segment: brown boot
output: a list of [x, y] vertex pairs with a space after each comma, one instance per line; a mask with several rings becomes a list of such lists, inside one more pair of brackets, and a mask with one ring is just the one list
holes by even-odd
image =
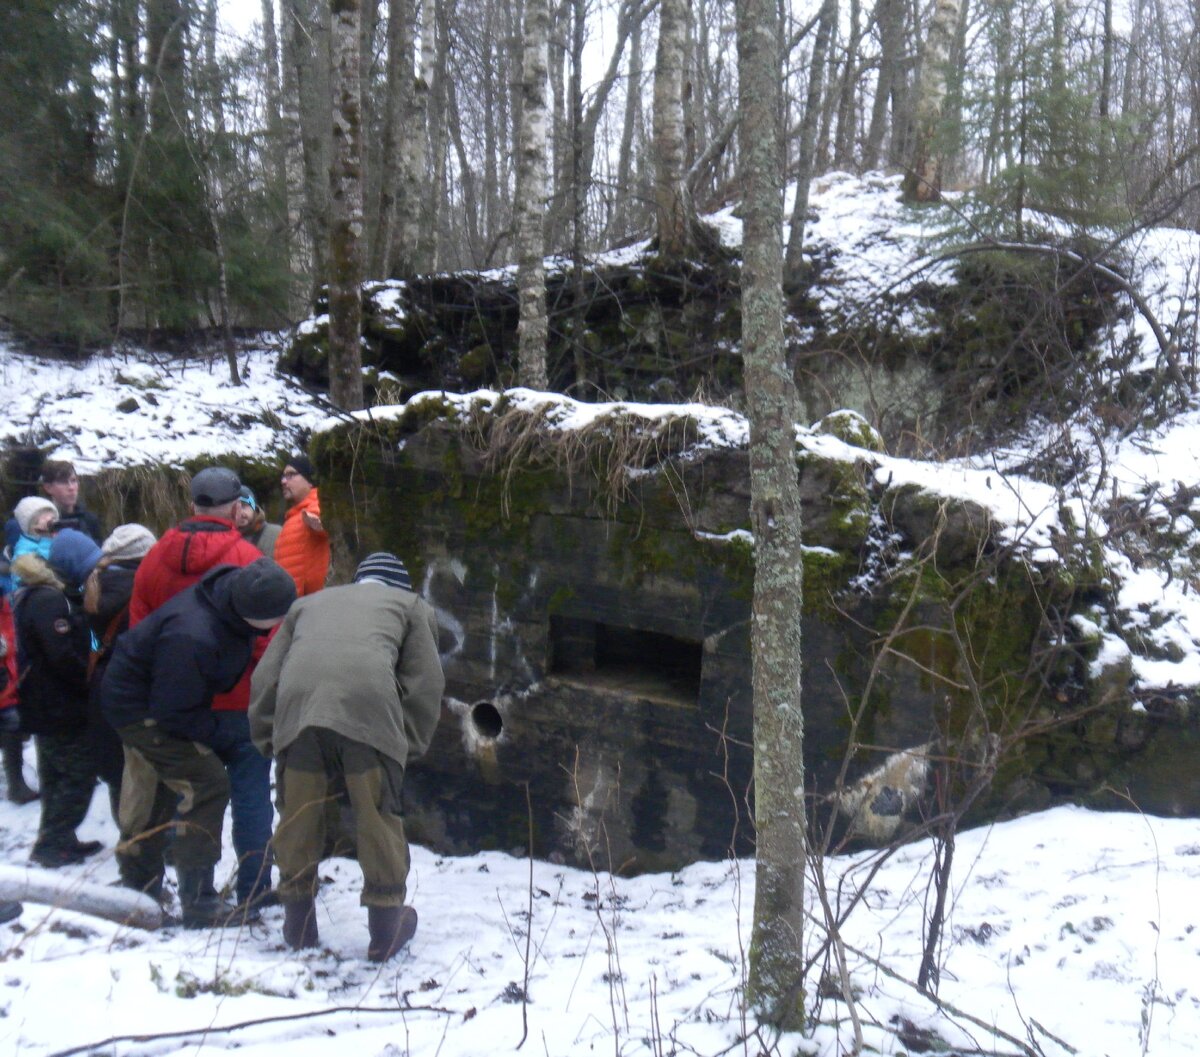
[[23, 739], [21, 733], [11, 732], [0, 733], [0, 753], [2, 753], [4, 770], [7, 783], [7, 794], [10, 801], [17, 804], [26, 804], [38, 799], [40, 794], [28, 786], [24, 778], [23, 759]]
[[319, 933], [315, 913], [315, 904], [312, 896], [297, 902], [284, 902], [285, 916], [283, 930], [283, 937], [290, 948], [294, 950], [317, 947], [319, 943]]
[[367, 954], [369, 960], [376, 962], [383, 962], [395, 955], [399, 950], [411, 940], [417, 929], [418, 917], [416, 910], [410, 906], [394, 906], [382, 907], [368, 906], [369, 944]]

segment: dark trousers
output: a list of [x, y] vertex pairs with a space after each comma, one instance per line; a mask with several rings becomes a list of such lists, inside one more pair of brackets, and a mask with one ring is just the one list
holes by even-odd
[[280, 870], [279, 895], [284, 902], [298, 902], [315, 894], [319, 864], [326, 851], [330, 811], [343, 787], [353, 809], [358, 859], [365, 879], [360, 902], [366, 906], [384, 907], [404, 905], [410, 858], [401, 811], [402, 766], [369, 746], [323, 728], [308, 728], [278, 756], [277, 773], [281, 818], [273, 843]]
[[130, 887], [152, 890], [160, 883], [163, 871], [163, 851], [169, 830], [174, 830], [173, 861], [178, 869], [210, 870], [220, 858], [223, 820], [230, 793], [225, 768], [212, 748], [168, 734], [149, 721], [123, 727], [117, 730], [126, 748], [126, 764], [120, 803], [121, 842], [116, 851], [123, 882]]
[[229, 780], [233, 846], [238, 857], [237, 902], [243, 903], [271, 888], [271, 856], [269, 850], [274, 814], [270, 788], [271, 759], [261, 756], [250, 739], [247, 712], [213, 711], [217, 726], [212, 745], [225, 767]]
[[112, 817], [119, 824], [119, 810], [120, 790], [124, 766], [124, 749], [120, 738], [102, 714], [99, 707], [99, 682], [103, 669], [99, 669], [89, 691], [88, 733], [95, 765], [96, 775], [108, 788]]
[[77, 842], [76, 829], [84, 819], [89, 809], [95, 784], [95, 764], [85, 729], [76, 732], [39, 734], [35, 736], [41, 799], [41, 816], [38, 835], [33, 850], [38, 853], [71, 850]]

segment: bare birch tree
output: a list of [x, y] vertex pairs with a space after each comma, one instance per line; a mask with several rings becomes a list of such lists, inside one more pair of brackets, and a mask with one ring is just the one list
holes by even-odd
[[425, 184], [429, 149], [428, 116], [430, 89], [434, 74], [435, 52], [434, 0], [423, 0], [420, 4], [420, 58], [403, 115], [395, 207], [395, 220], [389, 256], [391, 273], [404, 277], [413, 276], [431, 264], [422, 253], [428, 244], [422, 239], [422, 222]]
[[902, 193], [906, 200], [924, 202], [938, 200], [941, 192], [941, 161], [936, 143], [948, 81], [948, 71], [959, 15], [959, 0], [938, 0], [925, 43], [917, 92], [916, 115], [916, 129], [913, 155], [902, 185]]
[[518, 378], [521, 385], [534, 389], [547, 389], [547, 349], [548, 327], [545, 286], [546, 155], [548, 146], [548, 123], [547, 90], [550, 17], [547, 0], [526, 0], [525, 13], [522, 97], [514, 219], [516, 232], [520, 312], [518, 326]]
[[361, 283], [363, 276], [363, 172], [362, 161], [360, 11], [358, 0], [332, 0], [332, 96], [333, 162], [330, 172], [331, 216], [329, 250], [329, 356], [330, 400], [337, 406], [351, 411], [363, 407], [364, 400], [361, 364]]
[[784, 357], [782, 274], [783, 173], [781, 135], [782, 59], [778, 9], [773, 0], [737, 0], [741, 180], [743, 191], [742, 348], [750, 436], [751, 516], [755, 542], [755, 572], [752, 609], [752, 668], [756, 881], [748, 998], [761, 1017], [788, 1030], [800, 1027], [803, 1020], [801, 940], [806, 839], [801, 692], [801, 618], [803, 575], [800, 501], [796, 459], [797, 406], [794, 383]]
[[653, 137], [654, 143], [656, 224], [659, 254], [667, 258], [680, 258], [686, 255], [690, 242], [690, 208], [684, 178], [684, 116], [682, 96], [687, 37], [687, 18], [684, 0], [659, 0], [659, 32], [653, 98]]

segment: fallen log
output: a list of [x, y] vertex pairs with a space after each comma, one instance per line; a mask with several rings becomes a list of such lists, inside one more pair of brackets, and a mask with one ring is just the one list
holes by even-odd
[[112, 886], [32, 867], [0, 866], [0, 899], [40, 904], [65, 909], [140, 929], [155, 930], [163, 924], [163, 910], [151, 897], [130, 889]]

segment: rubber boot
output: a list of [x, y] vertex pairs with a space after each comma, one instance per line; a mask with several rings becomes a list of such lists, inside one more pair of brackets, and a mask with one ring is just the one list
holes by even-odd
[[176, 868], [181, 911], [182, 926], [186, 929], [199, 929], [236, 926], [244, 923], [245, 915], [241, 914], [234, 905], [221, 899], [213, 885], [214, 866], [205, 868]]
[[417, 929], [418, 917], [416, 910], [410, 906], [396, 906], [382, 907], [368, 906], [369, 944], [367, 954], [369, 961], [382, 962], [389, 959], [411, 940]]
[[7, 794], [10, 801], [17, 804], [26, 804], [38, 799], [40, 794], [28, 786], [24, 778], [23, 759], [23, 739], [21, 734], [16, 732], [6, 732], [0, 735], [0, 753], [2, 753], [4, 769], [7, 785]]
[[295, 902], [284, 903], [285, 915], [283, 929], [284, 940], [291, 949], [296, 950], [318, 947], [319, 941], [319, 934], [315, 911], [315, 903], [312, 897]]

